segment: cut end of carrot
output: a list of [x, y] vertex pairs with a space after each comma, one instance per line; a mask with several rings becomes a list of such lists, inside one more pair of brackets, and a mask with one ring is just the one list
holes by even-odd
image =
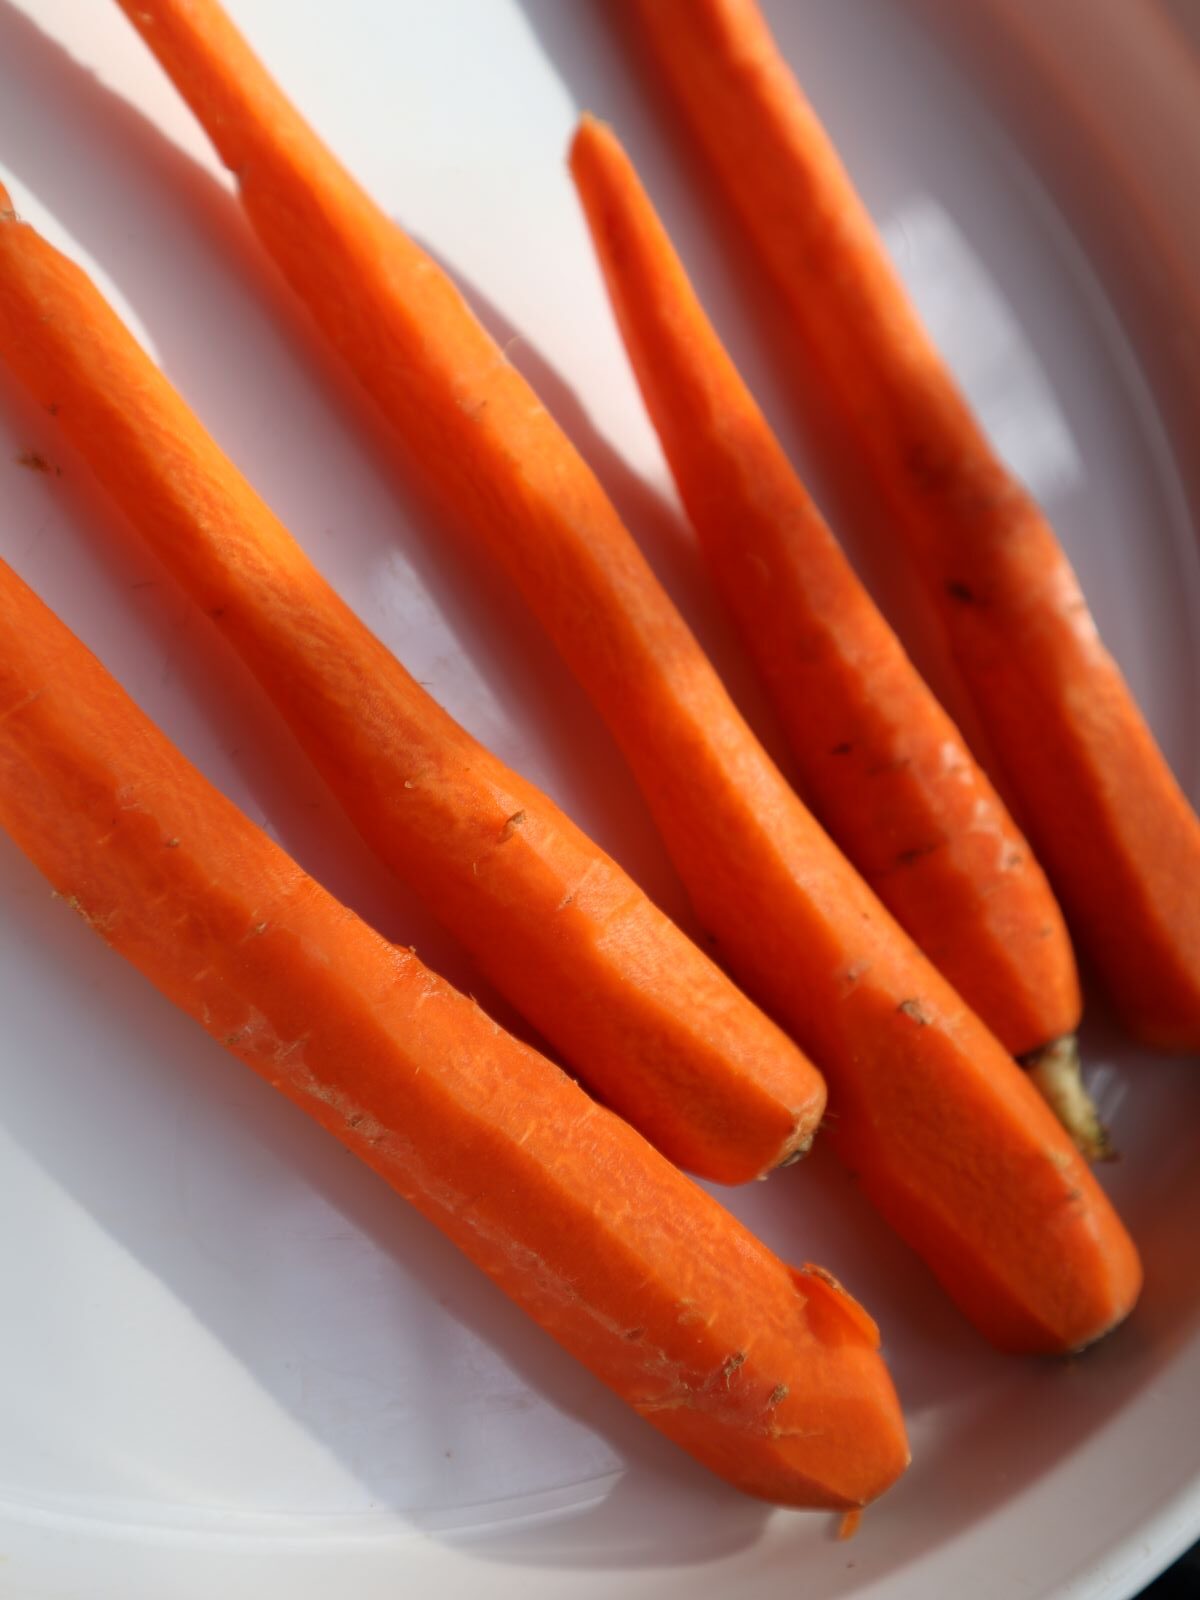
[[1077, 1041], [1074, 1035], [1069, 1035], [1023, 1057], [1022, 1062], [1032, 1082], [1049, 1105], [1084, 1158], [1090, 1162], [1116, 1160], [1117, 1152], [1095, 1104], [1083, 1081]]
[[781, 1170], [797, 1164], [805, 1158], [811, 1151], [815, 1136], [815, 1128], [799, 1135], [789, 1146], [773, 1170]]

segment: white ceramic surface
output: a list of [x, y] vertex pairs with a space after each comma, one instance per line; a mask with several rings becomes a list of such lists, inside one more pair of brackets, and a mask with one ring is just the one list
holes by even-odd
[[[1013, 1362], [986, 1349], [823, 1156], [727, 1200], [785, 1256], [826, 1261], [879, 1317], [913, 1434], [914, 1468], [844, 1544], [825, 1518], [773, 1512], [725, 1491], [612, 1401], [350, 1157], [202, 1036], [86, 931], [6, 841], [0, 843], [0, 1594], [30, 1600], [352, 1595], [547, 1596], [832, 1597], [1119, 1600], [1200, 1532], [1200, 1177], [1196, 1064], [1145, 1058], [1094, 1015], [1085, 1039], [1090, 1078], [1125, 1155], [1104, 1177], [1145, 1252], [1148, 1289], [1130, 1325], [1071, 1365]], [[1169, 275], [1120, 271], [1148, 249], [1131, 193], [1164, 197], [1180, 175], [1151, 136], [1157, 74], [1195, 70], [1165, 30], [1143, 52], [1137, 140], [1085, 139], [1102, 78], [1095, 54], [1048, 43], [1062, 93], [1035, 127], [1001, 91], [1031, 69], [1014, 45], [1008, 80], [986, 68], [1013, 22], [1058, 15], [1075, 0], [986, 0], [969, 28], [932, 0], [775, 0], [766, 6], [952, 361], [1011, 460], [1048, 504], [1113, 646], [1185, 784], [1200, 787], [1200, 561], [1170, 438], [1180, 437], [1197, 328], [1171, 309]], [[246, 231], [202, 136], [116, 8], [90, 0], [0, 0], [0, 169], [21, 211], [92, 270], [205, 421], [351, 602], [470, 729], [552, 793], [690, 927], [683, 896], [610, 740], [507, 592], [403, 486], [381, 432], [286, 300]], [[798, 459], [804, 459], [754, 282], [695, 193], [682, 150], [652, 111], [602, 3], [558, 0], [234, 0], [232, 10], [314, 122], [381, 200], [448, 265], [597, 468], [766, 739], [779, 743], [703, 584], [613, 328], [562, 158], [577, 109], [585, 104], [617, 122], [725, 335]], [[468, 962], [400, 887], [384, 880], [237, 665], [102, 501], [54, 428], [0, 372], [0, 548], [204, 770], [362, 913], [490, 1002]], [[1068, 145], [1095, 182], [1113, 148], [1131, 162], [1095, 237]], [[1149, 0], [1122, 23], [1147, 41]], [[17, 464], [31, 450], [55, 469], [39, 474]], [[1090, 11], [1096, 38], [1119, 7]]]

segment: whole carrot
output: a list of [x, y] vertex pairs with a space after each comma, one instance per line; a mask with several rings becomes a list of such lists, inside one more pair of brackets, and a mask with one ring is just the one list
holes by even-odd
[[677, 1162], [719, 1182], [750, 1180], [808, 1146], [824, 1108], [824, 1082], [795, 1046], [546, 796], [503, 765], [453, 721], [340, 599], [217, 446], [83, 274], [10, 212], [0, 219], [0, 353], [58, 420], [157, 555], [214, 621], [270, 695], [370, 846], [417, 890], [513, 1002], [563, 1053], [591, 1086]]
[[611, 130], [585, 117], [571, 147], [571, 166], [630, 359], [689, 516], [723, 595], [785, 725], [803, 783], [824, 825], [891, 912], [998, 1038], [1018, 1056], [1074, 1033], [1080, 1018], [1079, 984], [1065, 925], [1044, 876], [994, 790], [853, 571], [711, 326], [629, 159]]
[[1139, 1267], [1129, 1238], [1062, 1130], [1006, 1052], [905, 936], [795, 796], [752, 734], [587, 467], [440, 270], [355, 184], [296, 113], [213, 0], [129, 0], [124, 9], [173, 77], [238, 179], [242, 201], [262, 241], [425, 471], [511, 577], [610, 726], [630, 763], [700, 916], [731, 965], [819, 1061], [836, 1093], [830, 1136], [881, 1210], [924, 1256], [963, 1310], [997, 1343], [1020, 1349], [1071, 1349], [1100, 1335], [1126, 1314], [1138, 1291]]
[[592, 1103], [565, 1074], [495, 1025], [478, 1007], [342, 907], [184, 760], [73, 635], [0, 562], [0, 823], [94, 930], [214, 1037], [342, 1141], [427, 1216], [539, 1324], [655, 1426], [741, 1490], [792, 1505], [841, 1507], [861, 1504], [886, 1488], [907, 1463], [903, 1424], [870, 1317], [817, 1268], [792, 1272], [618, 1118]]
[[894, 275], [870, 217], [752, 0], [633, 0], [634, 11], [671, 93], [759, 256], [782, 290], [823, 408], [843, 421], [844, 446], [877, 495], [882, 520], [897, 533], [938, 609], [953, 657], [1009, 791], [1074, 929], [1132, 1029], [1151, 1044], [1200, 1048], [1200, 824], [1156, 745], [1113, 659], [1104, 649], [1073, 572], [1045, 516], [996, 456]]

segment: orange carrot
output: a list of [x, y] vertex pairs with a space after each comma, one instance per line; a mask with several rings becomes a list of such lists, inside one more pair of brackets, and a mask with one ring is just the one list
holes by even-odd
[[790, 736], [800, 775], [822, 821], [883, 902], [1000, 1040], [1017, 1056], [1074, 1033], [1080, 1018], [1080, 989], [1065, 925], [1040, 868], [954, 725], [920, 677], [838, 546], [706, 317], [636, 174], [612, 131], [585, 118], [572, 145], [571, 166], [635, 373], [686, 508], [720, 588]]
[[996, 1343], [1023, 1349], [1069, 1349], [1097, 1337], [1125, 1315], [1139, 1288], [1133, 1245], [1067, 1138], [1010, 1057], [904, 935], [792, 792], [754, 737], [585, 464], [440, 271], [355, 184], [291, 107], [213, 0], [128, 0], [125, 8], [191, 104], [239, 182], [242, 201], [263, 242], [425, 471], [511, 577], [607, 721], [634, 771], [698, 911], [731, 965], [820, 1062], [837, 1094], [831, 1136], [881, 1210], [923, 1255], [962, 1308]]
[[824, 1108], [824, 1082], [795, 1046], [553, 803], [468, 736], [338, 598], [274, 516], [227, 459], [82, 273], [11, 213], [0, 225], [0, 353], [58, 420], [146, 540], [243, 657], [283, 714], [369, 844], [424, 897], [498, 985], [602, 1096], [677, 1162], [720, 1182], [750, 1180], [808, 1146]]
[[214, 1037], [343, 1142], [428, 1217], [538, 1323], [655, 1426], [741, 1490], [792, 1505], [854, 1507], [880, 1494], [907, 1465], [903, 1424], [870, 1317], [818, 1268], [790, 1271], [714, 1201], [550, 1063], [496, 1026], [477, 1006], [342, 907], [185, 761], [74, 636], [0, 562], [0, 823], [92, 928]]
[[1011, 795], [1076, 933], [1134, 1032], [1155, 1045], [1196, 1049], [1200, 1039], [1200, 824], [1157, 747], [1117, 667], [1101, 643], [1074, 574], [1044, 515], [998, 459], [895, 277], [868, 213], [751, 0], [633, 0], [642, 30], [700, 148], [764, 265], [778, 282], [805, 354], [805, 368], [828, 414], [843, 421], [843, 446], [873, 488], [884, 525], [895, 529], [938, 609], [955, 663], [997, 762], [997, 780]]

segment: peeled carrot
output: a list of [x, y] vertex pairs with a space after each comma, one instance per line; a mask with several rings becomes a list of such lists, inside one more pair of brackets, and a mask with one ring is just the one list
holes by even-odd
[[937, 607], [957, 669], [997, 762], [997, 781], [1010, 793], [1078, 938], [1132, 1029], [1151, 1044], [1190, 1049], [1200, 1048], [1200, 823], [1167, 765], [1112, 658], [1103, 647], [1073, 572], [1042, 512], [997, 457], [901, 288], [863, 203], [773, 40], [754, 0], [633, 0], [633, 10], [673, 96], [760, 259], [779, 285], [805, 354], [805, 369], [828, 415], [841, 420], [843, 445], [876, 495], [883, 525], [894, 530]]
[[274, 701], [366, 840], [429, 903], [501, 989], [603, 1097], [677, 1162], [717, 1181], [748, 1181], [808, 1146], [825, 1106], [824, 1082], [803, 1055], [552, 801], [485, 750], [442, 710], [332, 590], [126, 330], [84, 274], [10, 213], [0, 220], [0, 353], [59, 422], [154, 551], [220, 628]]
[[1079, 983], [1066, 928], [1041, 869], [953, 723], [929, 690], [852, 569], [711, 326], [631, 163], [612, 132], [593, 119], [583, 119], [571, 148], [571, 167], [633, 367], [687, 511], [721, 591], [788, 732], [803, 785], [824, 825], [890, 911], [1009, 1050], [1021, 1056], [1075, 1032], [1081, 1014]]
[[903, 1424], [870, 1317], [819, 1268], [792, 1271], [614, 1115], [595, 1105], [563, 1072], [501, 1030], [477, 1006], [342, 907], [185, 761], [74, 636], [0, 562], [0, 823], [95, 931], [211, 1035], [342, 1141], [430, 1219], [540, 1325], [657, 1428], [738, 1488], [791, 1506], [854, 1507], [883, 1492], [908, 1463]]
[[732, 966], [818, 1060], [836, 1093], [830, 1136], [879, 1208], [926, 1258], [958, 1305], [997, 1343], [1019, 1349], [1070, 1349], [1097, 1338], [1126, 1314], [1138, 1291], [1140, 1272], [1134, 1246], [1068, 1139], [1010, 1057], [901, 931], [798, 800], [750, 731], [591, 473], [441, 271], [360, 189], [302, 121], [213, 0], [127, 0], [123, 7], [188, 100], [238, 181], [243, 203], [264, 244], [433, 482], [513, 580], [604, 717], [631, 764], [698, 912]]

